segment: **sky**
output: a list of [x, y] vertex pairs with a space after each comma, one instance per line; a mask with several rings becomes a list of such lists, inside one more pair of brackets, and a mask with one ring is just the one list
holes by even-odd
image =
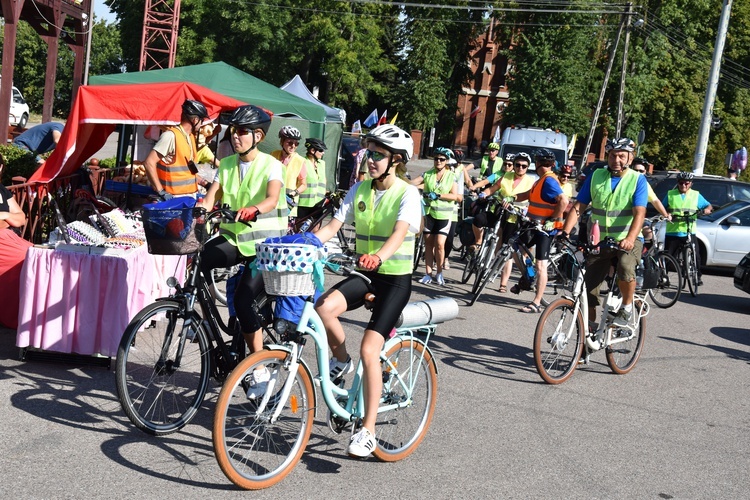
[[116, 21], [116, 17], [115, 16], [104, 3], [104, 0], [95, 0], [94, 7], [94, 11], [96, 19], [104, 19], [108, 23], [112, 23]]

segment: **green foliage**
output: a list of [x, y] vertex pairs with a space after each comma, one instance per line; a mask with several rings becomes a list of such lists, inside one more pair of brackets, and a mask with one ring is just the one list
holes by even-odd
[[38, 166], [35, 160], [35, 156], [30, 152], [26, 150], [10, 144], [4, 144], [0, 146], [0, 160], [5, 166], [3, 170], [2, 181], [2, 185], [10, 185], [12, 177], [20, 176], [28, 179], [34, 172]]
[[99, 166], [102, 168], [107, 168], [111, 169], [116, 167], [117, 165], [117, 159], [114, 157], [109, 157], [111, 158], [107, 158], [99, 160]]

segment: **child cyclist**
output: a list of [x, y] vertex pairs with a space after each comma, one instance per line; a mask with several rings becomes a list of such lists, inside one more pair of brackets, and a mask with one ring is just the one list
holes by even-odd
[[[379, 355], [411, 293], [411, 278], [415, 236], [421, 225], [421, 200], [417, 188], [396, 177], [393, 170], [394, 163], [398, 161], [408, 162], [413, 152], [413, 141], [409, 134], [394, 125], [380, 125], [366, 135], [367, 145], [366, 158], [370, 179], [357, 183], [351, 188], [331, 222], [316, 233], [321, 242], [327, 242], [344, 223], [356, 223], [356, 251], [359, 255], [358, 265], [370, 280], [376, 297], [371, 318], [365, 330], [360, 350], [360, 356], [364, 370], [364, 416], [362, 429], [352, 437], [348, 449], [349, 456], [368, 457], [375, 447], [375, 425], [382, 388], [382, 377]], [[346, 311], [362, 306], [369, 287], [361, 277], [350, 276], [320, 297], [316, 305], [316, 309], [326, 329], [333, 357], [330, 361], [330, 379], [337, 379], [354, 370], [345, 345], [345, 333], [337, 317]]]

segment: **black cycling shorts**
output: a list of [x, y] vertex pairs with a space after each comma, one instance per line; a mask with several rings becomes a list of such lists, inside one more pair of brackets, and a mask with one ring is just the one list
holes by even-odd
[[429, 215], [424, 215], [424, 228], [423, 233], [429, 235], [443, 235], [447, 236], [449, 234], [451, 222], [450, 219], [441, 220], [435, 219]]

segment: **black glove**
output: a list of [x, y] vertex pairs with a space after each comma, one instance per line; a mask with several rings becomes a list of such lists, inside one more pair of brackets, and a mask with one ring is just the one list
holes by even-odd
[[171, 200], [173, 197], [174, 196], [163, 189], [158, 193], [162, 201], [164, 201]]

